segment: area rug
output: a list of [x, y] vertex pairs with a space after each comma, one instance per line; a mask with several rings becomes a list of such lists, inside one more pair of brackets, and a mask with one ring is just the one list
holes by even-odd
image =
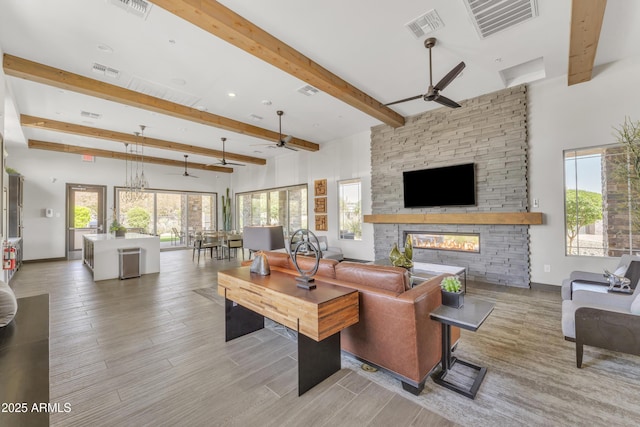
[[[461, 339], [454, 354], [459, 358], [487, 368], [487, 374], [474, 401], [436, 384], [429, 378], [422, 393], [416, 396], [403, 390], [399, 381], [384, 370], [369, 372], [362, 369], [360, 361], [347, 354], [342, 354], [342, 367], [409, 400], [442, 417], [464, 426], [521, 426], [636, 425], [640, 415], [640, 407], [635, 396], [640, 395], [640, 358], [589, 347], [585, 349], [585, 364], [582, 369], [575, 368], [575, 344], [563, 340], [561, 329], [561, 301], [559, 293], [488, 287], [468, 290], [472, 297], [496, 303], [496, 309], [477, 332], [463, 330]], [[224, 300], [212, 291], [196, 290], [199, 294], [218, 302]], [[286, 329], [275, 333], [288, 334]]]

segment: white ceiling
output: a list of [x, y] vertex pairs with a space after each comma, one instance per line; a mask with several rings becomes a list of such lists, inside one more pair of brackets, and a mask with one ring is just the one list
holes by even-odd
[[[126, 88], [134, 77], [179, 95], [199, 100], [192, 107], [206, 107], [206, 111], [275, 131], [279, 130], [276, 110], [283, 110], [283, 133], [321, 144], [364, 131], [381, 122], [324, 93], [308, 97], [296, 91], [306, 83], [283, 72], [238, 49], [154, 5], [145, 21], [105, 0], [4, 0], [0, 1], [0, 49], [9, 54]], [[498, 71], [542, 56], [546, 79], [567, 75], [571, 1], [567, 0], [537, 0], [540, 16], [482, 40], [476, 33], [463, 0], [325, 0], [318, 2], [291, 0], [221, 0], [223, 4], [382, 103], [424, 93], [428, 85], [428, 54], [421, 39], [416, 39], [404, 24], [435, 8], [445, 25], [430, 35], [439, 39], [433, 51], [434, 82], [464, 59], [466, 69], [442, 94], [458, 102], [506, 87]], [[123, 144], [18, 126], [18, 113], [127, 133], [138, 131], [140, 123], [147, 126], [145, 136], [222, 150], [220, 137], [227, 137], [226, 150], [267, 159], [288, 151], [264, 146], [266, 141], [12, 77], [7, 78], [17, 111], [6, 111], [6, 143], [23, 145], [28, 138], [119, 151], [123, 150]], [[640, 1], [609, 0], [596, 57], [596, 65], [640, 55]], [[405, 117], [441, 107], [436, 103], [416, 100], [391, 107]], [[94, 62], [122, 71], [117, 79], [98, 75], [90, 70]], [[145, 154], [182, 161], [184, 153], [146, 148]], [[100, 119], [88, 120], [80, 116], [81, 110], [102, 114]], [[211, 158], [190, 154], [189, 161], [212, 164]], [[112, 53], [99, 49], [102, 44], [112, 48]], [[264, 118], [258, 122], [249, 117], [253, 114]], [[230, 99], [229, 91], [238, 95]]]

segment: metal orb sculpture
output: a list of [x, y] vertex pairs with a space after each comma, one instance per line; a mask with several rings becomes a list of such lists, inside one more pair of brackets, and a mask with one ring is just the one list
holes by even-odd
[[[291, 256], [293, 263], [300, 275], [298, 278], [296, 276], [297, 286], [304, 289], [312, 289], [316, 288], [313, 277], [317, 272], [322, 255], [318, 238], [309, 229], [299, 229], [293, 233], [290, 240]], [[315, 264], [311, 269], [303, 270], [298, 263], [298, 256], [300, 255], [308, 257], [315, 256]], [[315, 244], [311, 241], [311, 237], [315, 240]]]

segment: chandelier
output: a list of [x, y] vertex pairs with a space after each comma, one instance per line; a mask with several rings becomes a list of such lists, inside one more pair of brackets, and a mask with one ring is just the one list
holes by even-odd
[[126, 201], [137, 201], [144, 197], [144, 191], [149, 185], [144, 172], [144, 133], [145, 125], [140, 125], [141, 132], [134, 132], [135, 137], [135, 144], [125, 143], [125, 186], [122, 198]]

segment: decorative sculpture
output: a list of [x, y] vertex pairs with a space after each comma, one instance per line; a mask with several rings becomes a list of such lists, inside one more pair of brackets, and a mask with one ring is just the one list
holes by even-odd
[[[318, 238], [309, 229], [299, 229], [292, 234], [290, 241], [291, 257], [295, 267], [300, 274], [296, 279], [298, 287], [305, 289], [312, 289], [316, 288], [313, 277], [317, 272], [322, 255]], [[298, 255], [307, 256], [315, 256], [315, 264], [310, 270], [304, 270], [299, 266], [298, 259]], [[315, 243], [311, 242], [311, 238], [315, 239]]]
[[266, 256], [263, 252], [259, 252], [255, 254], [255, 258], [252, 263], [250, 267], [250, 272], [265, 276], [270, 274], [270, 267]]

